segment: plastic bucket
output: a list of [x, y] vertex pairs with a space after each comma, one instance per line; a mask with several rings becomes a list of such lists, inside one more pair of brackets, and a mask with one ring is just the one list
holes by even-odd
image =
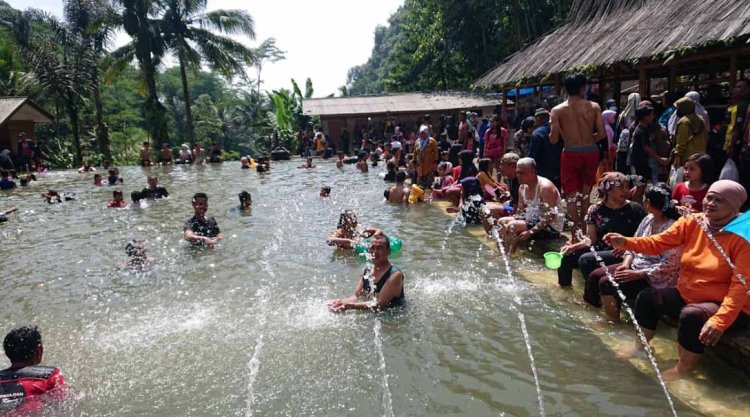
[[558, 269], [561, 265], [563, 255], [559, 252], [547, 252], [543, 255], [545, 260], [545, 266], [550, 269]]
[[423, 201], [423, 197], [425, 192], [426, 191], [417, 185], [415, 184], [413, 185], [412, 186], [411, 191], [408, 199], [409, 203], [414, 203], [418, 201]]

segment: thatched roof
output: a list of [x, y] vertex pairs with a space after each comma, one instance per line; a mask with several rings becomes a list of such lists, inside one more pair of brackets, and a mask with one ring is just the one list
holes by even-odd
[[10, 120], [29, 120], [38, 123], [51, 123], [54, 119], [49, 113], [26, 97], [0, 97], [0, 125]]
[[360, 115], [365, 116], [381, 114], [414, 113], [418, 112], [427, 113], [434, 111], [442, 111], [488, 107], [492, 107], [500, 104], [499, 99], [494, 95], [482, 95], [465, 92], [436, 92], [432, 93], [411, 93], [387, 95], [307, 99], [303, 101], [303, 113], [307, 115], [330, 116], [351, 116]]
[[750, 0], [575, 0], [567, 22], [552, 32], [540, 38], [536, 42], [506, 59], [479, 79], [475, 85], [488, 86], [516, 83], [522, 80], [561, 72], [583, 66], [597, 66], [651, 57], [685, 47], [699, 47], [719, 41], [725, 41], [750, 36]]

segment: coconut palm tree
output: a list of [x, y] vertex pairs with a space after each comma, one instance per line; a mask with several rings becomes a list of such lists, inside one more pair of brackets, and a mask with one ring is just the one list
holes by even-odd
[[218, 10], [206, 12], [206, 0], [163, 0], [163, 11], [159, 25], [167, 49], [177, 57], [179, 64], [185, 105], [186, 129], [190, 142], [194, 145], [195, 139], [190, 94], [186, 73], [187, 69], [198, 70], [202, 62], [229, 79], [236, 75], [245, 76], [245, 64], [253, 64], [253, 50], [230, 38], [213, 33], [218, 32], [230, 35], [243, 35], [250, 39], [255, 39], [253, 18], [246, 12], [241, 10]]

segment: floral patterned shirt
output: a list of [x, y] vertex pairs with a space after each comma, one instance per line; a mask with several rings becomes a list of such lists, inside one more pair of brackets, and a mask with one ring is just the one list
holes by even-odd
[[[650, 285], [654, 288], [667, 288], [676, 286], [678, 278], [681, 248], [677, 247], [666, 251], [658, 255], [646, 255], [629, 251], [625, 253], [635, 256], [631, 266], [633, 270], [646, 272]], [[650, 213], [640, 224], [636, 232], [635, 237], [646, 237], [661, 233], [670, 227], [676, 221], [669, 219], [656, 230], [652, 229], [654, 218]]]

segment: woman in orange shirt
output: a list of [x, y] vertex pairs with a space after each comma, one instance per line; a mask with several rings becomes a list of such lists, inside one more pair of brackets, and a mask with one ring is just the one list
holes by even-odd
[[[725, 331], [747, 326], [750, 322], [750, 302], [745, 285], [737, 278], [737, 274], [750, 278], [750, 244], [741, 236], [723, 231], [724, 227], [738, 216], [740, 208], [747, 198], [746, 190], [738, 183], [728, 180], [720, 180], [711, 185], [703, 201], [703, 214], [681, 218], [665, 231], [657, 235], [639, 238], [628, 238], [612, 233], [604, 236], [604, 240], [614, 247], [654, 256], [674, 247], [683, 246], [677, 287], [660, 289], [650, 288], [639, 293], [635, 306], [635, 315], [648, 340], [653, 338], [660, 316], [667, 315], [679, 319], [678, 334], [679, 359], [674, 368], [664, 372], [664, 377], [671, 380], [688, 375], [697, 367], [705, 346], [715, 346]], [[737, 268], [733, 270], [711, 240], [699, 222], [704, 224]], [[622, 354], [626, 356], [636, 353], [644, 348], [636, 338], [635, 348]]]

